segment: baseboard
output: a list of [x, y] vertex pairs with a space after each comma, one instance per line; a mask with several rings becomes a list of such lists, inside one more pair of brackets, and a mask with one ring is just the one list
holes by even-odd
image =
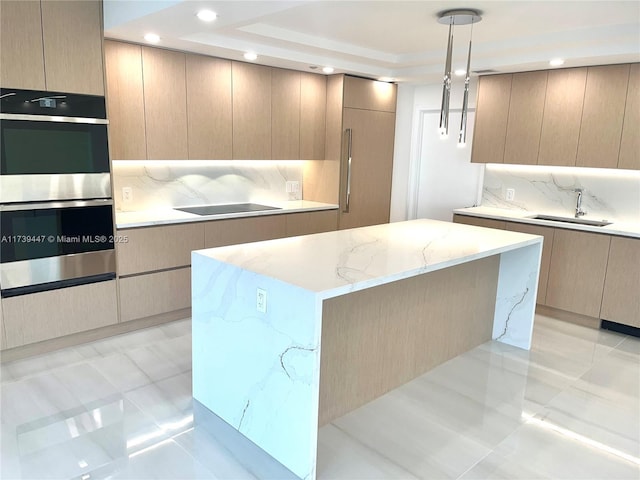
[[543, 305], [537, 304], [536, 307], [536, 313], [541, 315], [550, 316], [556, 319], [575, 324], [595, 329], [600, 329], [601, 320], [598, 318], [566, 311]]
[[604, 329], [640, 338], [640, 328], [622, 324], [606, 320], [602, 320], [601, 328]]
[[203, 430], [220, 444], [224, 446], [232, 455], [236, 459], [257, 478], [285, 480], [299, 480], [299, 477], [292, 472], [246, 437], [211, 411], [197, 400], [193, 398], [194, 428]]
[[174, 321], [191, 317], [191, 308], [187, 308], [179, 310], [130, 321], [107, 326], [92, 330], [77, 333], [57, 338], [17, 347], [11, 348], [0, 352], [0, 363], [3, 363], [48, 353], [53, 351], [78, 345], [133, 331], [147, 328]]

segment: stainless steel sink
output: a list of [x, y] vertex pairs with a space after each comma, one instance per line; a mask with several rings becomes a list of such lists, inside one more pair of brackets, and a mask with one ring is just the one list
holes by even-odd
[[600, 221], [577, 218], [566, 217], [562, 217], [547, 215], [537, 215], [529, 218], [534, 219], [552, 221], [585, 225], [602, 227], [603, 226], [609, 225], [612, 223], [605, 220]]
[[275, 207], [252, 203], [243, 203], [239, 204], [231, 204], [211, 205], [191, 207], [173, 208], [176, 210], [199, 215], [214, 215], [234, 213], [252, 212], [274, 210], [282, 209], [279, 207]]

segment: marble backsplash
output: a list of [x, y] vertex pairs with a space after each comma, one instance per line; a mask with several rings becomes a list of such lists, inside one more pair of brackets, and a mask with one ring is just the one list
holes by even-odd
[[[302, 183], [304, 162], [298, 161], [113, 161], [114, 200], [118, 211], [137, 211], [167, 207], [230, 203], [260, 202], [298, 200], [302, 199]], [[298, 182], [299, 191], [288, 193], [286, 189], [286, 181]], [[123, 187], [130, 187], [132, 191], [132, 200], [127, 202], [123, 201]]]
[[[573, 189], [583, 188], [582, 208], [588, 213], [583, 218], [621, 222], [640, 222], [640, 171], [563, 167], [504, 165], [488, 164], [485, 169], [481, 206], [529, 211], [562, 216], [574, 216], [577, 196]], [[509, 187], [515, 190], [515, 198], [511, 201], [506, 201], [506, 191]]]

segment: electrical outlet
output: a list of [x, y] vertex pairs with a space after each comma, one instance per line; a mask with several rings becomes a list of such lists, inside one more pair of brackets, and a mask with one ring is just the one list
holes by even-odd
[[123, 203], [128, 203], [132, 202], [133, 198], [133, 192], [131, 187], [123, 187], [122, 190], [122, 199]]
[[286, 184], [286, 192], [289, 193], [295, 193], [299, 192], [299, 182], [297, 181], [287, 181]]
[[267, 305], [267, 292], [264, 290], [260, 288], [257, 289], [256, 305], [257, 311], [262, 313], [266, 313]]
[[507, 188], [506, 191], [506, 200], [509, 201], [513, 201], [515, 197], [515, 189], [511, 188]]

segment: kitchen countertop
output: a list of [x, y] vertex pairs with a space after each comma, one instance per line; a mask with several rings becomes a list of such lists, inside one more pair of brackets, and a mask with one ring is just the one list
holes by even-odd
[[465, 225], [426, 219], [417, 220], [335, 231], [293, 238], [236, 245], [195, 251], [191, 256], [204, 256], [319, 294], [321, 298], [329, 298], [464, 263], [541, 242], [541, 237], [515, 232], [474, 227]]
[[[530, 218], [539, 215], [544, 215], [548, 212], [536, 212], [520, 210], [503, 209], [499, 208], [478, 206], [474, 207], [462, 208], [453, 210], [453, 214], [458, 214], [507, 221], [514, 221], [520, 223], [524, 223], [549, 227], [560, 228], [612, 235], [640, 238], [640, 222], [618, 222], [614, 221], [610, 224], [602, 227], [545, 220]], [[587, 216], [586, 219], [591, 220], [601, 220]], [[563, 215], [569, 218], [570, 215]]]
[[211, 215], [200, 215], [179, 211], [169, 207], [149, 210], [125, 212], [116, 211], [116, 228], [121, 229], [195, 222], [261, 216], [339, 209], [338, 205], [302, 200], [298, 201], [268, 201], [264, 202], [258, 201], [252, 202], [281, 208], [277, 210], [256, 211]]

